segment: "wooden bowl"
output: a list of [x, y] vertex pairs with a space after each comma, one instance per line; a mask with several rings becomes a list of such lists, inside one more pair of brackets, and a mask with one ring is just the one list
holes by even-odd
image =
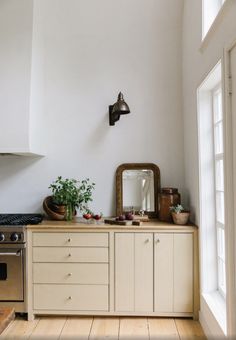
[[56, 220], [63, 220], [65, 219], [65, 215], [54, 211], [53, 209], [52, 196], [49, 196], [45, 198], [43, 202], [43, 208], [46, 213], [51, 219]]

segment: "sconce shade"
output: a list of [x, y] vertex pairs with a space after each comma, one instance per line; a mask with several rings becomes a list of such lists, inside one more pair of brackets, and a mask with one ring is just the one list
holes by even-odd
[[124, 102], [123, 94], [120, 92], [118, 96], [117, 102], [113, 105], [113, 109], [112, 111], [113, 113], [126, 114], [130, 113], [130, 111], [129, 107], [125, 101]]
[[120, 119], [120, 115], [131, 113], [129, 107], [125, 101], [124, 102], [123, 94], [120, 92], [118, 96], [117, 102], [114, 104], [109, 106], [109, 125], [111, 125], [112, 126], [116, 124], [114, 123]]

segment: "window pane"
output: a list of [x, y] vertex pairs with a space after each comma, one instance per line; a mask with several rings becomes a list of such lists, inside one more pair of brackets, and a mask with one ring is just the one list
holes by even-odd
[[218, 259], [218, 274], [219, 288], [225, 295], [226, 291], [226, 287], [225, 272], [225, 265], [224, 261], [223, 261], [220, 259]]
[[215, 126], [215, 132], [214, 130], [215, 138], [215, 152], [216, 154], [223, 153], [223, 123], [222, 121], [216, 125]]
[[223, 191], [224, 191], [224, 175], [223, 160], [216, 160], [216, 175], [215, 173], [216, 179], [216, 190]]
[[214, 114], [214, 123], [215, 123], [223, 119], [222, 110], [222, 97], [221, 90], [219, 90], [214, 93], [214, 108], [213, 106]]
[[222, 192], [216, 192], [216, 215], [217, 221], [223, 224], [224, 224], [224, 193]]
[[217, 249], [218, 255], [224, 262], [225, 260], [225, 234], [224, 229], [220, 228], [217, 228], [217, 237], [218, 245]]

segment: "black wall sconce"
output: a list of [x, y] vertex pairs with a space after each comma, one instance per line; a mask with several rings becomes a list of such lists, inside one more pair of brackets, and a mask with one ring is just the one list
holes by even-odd
[[117, 102], [112, 105], [109, 105], [109, 124], [110, 126], [114, 126], [116, 121], [117, 121], [120, 119], [120, 115], [131, 113], [129, 107], [125, 101], [124, 102], [123, 94], [120, 92], [118, 96]]

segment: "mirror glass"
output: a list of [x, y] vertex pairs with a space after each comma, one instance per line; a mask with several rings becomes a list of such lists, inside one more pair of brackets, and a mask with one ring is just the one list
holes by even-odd
[[154, 182], [154, 175], [153, 170], [147, 169], [132, 169], [130, 170], [124, 170], [122, 174], [122, 180], [123, 202], [123, 211], [131, 211], [136, 210], [134, 211], [138, 212], [142, 210], [148, 212], [155, 212], [155, 205]]

